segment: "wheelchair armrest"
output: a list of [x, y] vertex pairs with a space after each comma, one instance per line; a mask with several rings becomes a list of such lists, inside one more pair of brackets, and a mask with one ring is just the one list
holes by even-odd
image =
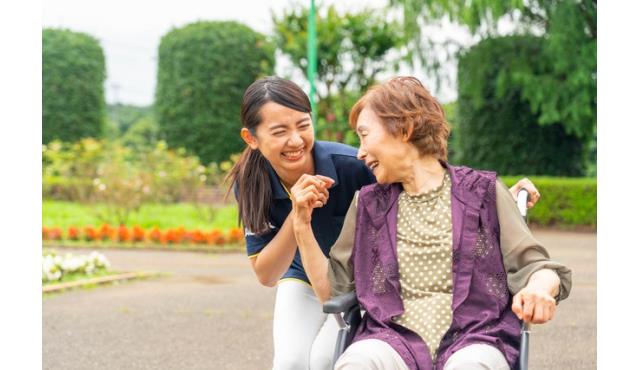
[[332, 298], [324, 303], [323, 308], [323, 312], [328, 314], [332, 314], [346, 312], [354, 306], [358, 305], [358, 303], [355, 291], [354, 291]]

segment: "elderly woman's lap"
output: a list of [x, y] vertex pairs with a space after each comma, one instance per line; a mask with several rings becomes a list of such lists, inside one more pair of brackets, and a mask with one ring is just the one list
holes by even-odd
[[[400, 356], [390, 345], [383, 341], [374, 339], [368, 339], [353, 343], [343, 354], [336, 363], [335, 370], [351, 370], [358, 369], [381, 370], [408, 370], [408, 368]], [[509, 370], [509, 366], [504, 356], [499, 350], [492, 346], [485, 344], [472, 344], [457, 351], [448, 359], [443, 370]]]

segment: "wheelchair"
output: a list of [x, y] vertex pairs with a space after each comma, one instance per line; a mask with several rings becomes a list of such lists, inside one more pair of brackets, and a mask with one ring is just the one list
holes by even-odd
[[[356, 331], [362, 320], [361, 312], [361, 308], [358, 303], [355, 291], [354, 291], [335, 297], [325, 302], [323, 306], [324, 313], [333, 314], [340, 328], [338, 333], [332, 365], [332, 369], [341, 355], [351, 343]], [[529, 323], [522, 322], [521, 327], [521, 338], [519, 362], [519, 366], [520, 370], [528, 370], [529, 346], [530, 327]], [[522, 188], [517, 195], [517, 205], [521, 215], [527, 224], [527, 204], [529, 197], [528, 192]]]

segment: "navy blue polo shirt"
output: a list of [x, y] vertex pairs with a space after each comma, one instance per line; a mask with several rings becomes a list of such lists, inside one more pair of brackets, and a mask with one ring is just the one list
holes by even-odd
[[[330, 249], [337, 239], [341, 230], [345, 216], [354, 195], [362, 186], [375, 182], [375, 178], [363, 162], [357, 159], [357, 149], [344, 144], [324, 141], [316, 141], [312, 150], [316, 174], [332, 178], [335, 182], [329, 190], [329, 198], [327, 204], [323, 207], [314, 209], [311, 224], [316, 239], [324, 254], [328, 257]], [[254, 234], [245, 229], [245, 238], [248, 257], [256, 256], [273, 239], [292, 209], [291, 202], [288, 195], [273, 168], [269, 164], [269, 174], [273, 198], [270, 210], [270, 231], [261, 235]], [[299, 279], [309, 284], [309, 280], [304, 270], [299, 251], [296, 252], [293, 262], [281, 279], [290, 278]]]

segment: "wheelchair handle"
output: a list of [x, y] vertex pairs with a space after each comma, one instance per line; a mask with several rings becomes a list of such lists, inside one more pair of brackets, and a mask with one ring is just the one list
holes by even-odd
[[525, 221], [526, 223], [527, 211], [527, 203], [529, 199], [529, 194], [527, 190], [523, 189], [520, 189], [517, 195], [517, 206], [519, 211], [521, 215]]

